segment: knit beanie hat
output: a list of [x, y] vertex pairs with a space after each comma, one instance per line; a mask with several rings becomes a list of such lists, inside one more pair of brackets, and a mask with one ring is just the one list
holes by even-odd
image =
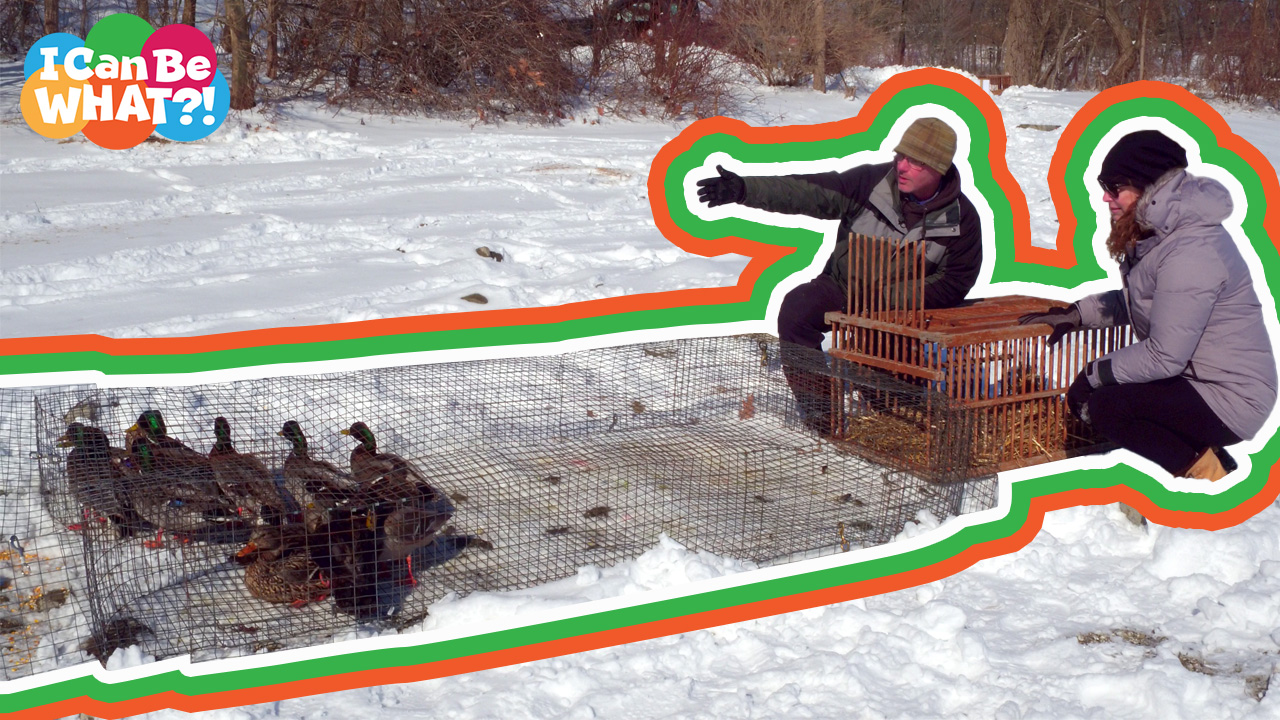
[[1170, 169], [1187, 167], [1187, 152], [1172, 139], [1155, 130], [1145, 130], [1124, 135], [1110, 150], [1103, 161], [1099, 178], [1104, 187], [1113, 187], [1121, 185], [1130, 185], [1143, 191]]
[[938, 118], [922, 118], [913, 122], [905, 132], [895, 151], [920, 162], [944, 174], [949, 170], [956, 150], [956, 132]]

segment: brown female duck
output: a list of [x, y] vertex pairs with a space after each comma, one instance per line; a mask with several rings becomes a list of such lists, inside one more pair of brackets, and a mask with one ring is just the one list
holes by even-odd
[[330, 584], [320, 566], [312, 559], [310, 546], [312, 541], [305, 527], [295, 525], [261, 526], [255, 529], [248, 542], [235, 556], [236, 562], [245, 566], [244, 585], [254, 597], [272, 603], [286, 603], [296, 608], [311, 602], [325, 601], [330, 592]]

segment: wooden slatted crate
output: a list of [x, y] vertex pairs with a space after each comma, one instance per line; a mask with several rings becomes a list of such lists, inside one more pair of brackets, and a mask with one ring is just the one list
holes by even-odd
[[[1065, 304], [1031, 296], [1007, 296], [971, 300], [951, 309], [926, 309], [919, 300], [924, 297], [923, 252], [896, 248], [892, 241], [855, 236], [849, 267], [850, 287], [846, 311], [826, 314], [833, 331], [832, 356], [878, 369], [937, 391], [968, 414], [966, 432], [971, 434], [970, 475], [1014, 468], [1112, 448], [1067, 411], [1064, 394], [1072, 381], [1089, 362], [1130, 342], [1129, 328], [1082, 329], [1068, 333], [1055, 346], [1048, 345], [1049, 325], [1019, 325], [1018, 317]], [[919, 443], [907, 437], [913, 424], [926, 438], [926, 447], [911, 451], [908, 463], [932, 470], [934, 448], [927, 447], [930, 429], [943, 418], [914, 410], [910, 417], [877, 403], [875, 397], [839, 397], [837, 435], [865, 449], [859, 433], [885, 434], [884, 424], [900, 424], [904, 447]]]

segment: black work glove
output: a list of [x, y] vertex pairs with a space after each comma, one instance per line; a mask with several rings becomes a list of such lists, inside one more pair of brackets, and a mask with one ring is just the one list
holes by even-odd
[[1081, 325], [1082, 319], [1078, 308], [1073, 304], [1066, 308], [1053, 307], [1042, 313], [1032, 313], [1021, 316], [1018, 321], [1020, 325], [1041, 323], [1051, 325], [1054, 329], [1048, 339], [1048, 345], [1052, 346], [1060, 341], [1066, 333], [1078, 329]]
[[1079, 373], [1067, 391], [1066, 398], [1068, 407], [1075, 416], [1086, 423], [1091, 424], [1091, 419], [1089, 415], [1088, 401], [1094, 390], [1087, 377], [1087, 370]]
[[745, 183], [741, 177], [731, 171], [727, 171], [717, 164], [718, 177], [705, 178], [696, 182], [699, 200], [711, 207], [732, 203], [739, 203], [745, 198]]

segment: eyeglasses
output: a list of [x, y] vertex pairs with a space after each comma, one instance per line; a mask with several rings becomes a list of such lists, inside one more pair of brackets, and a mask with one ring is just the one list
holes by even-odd
[[894, 160], [895, 166], [905, 160], [910, 167], [916, 170], [921, 170], [928, 166], [925, 163], [910, 157], [902, 153], [895, 153]]
[[1122, 189], [1126, 187], [1134, 187], [1131, 182], [1123, 178], [1117, 178], [1110, 183], [1100, 175], [1097, 179], [1102, 189], [1113, 198], [1118, 197]]

